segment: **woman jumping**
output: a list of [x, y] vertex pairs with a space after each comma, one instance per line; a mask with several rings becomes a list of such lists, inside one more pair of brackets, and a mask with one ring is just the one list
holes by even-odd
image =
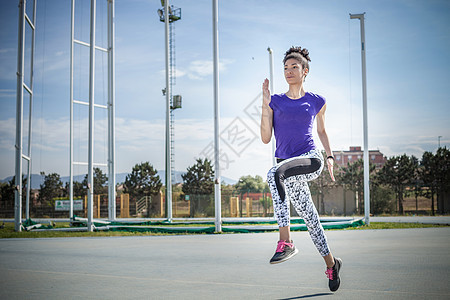
[[268, 171], [267, 179], [272, 195], [275, 217], [279, 226], [280, 239], [275, 253], [269, 262], [272, 264], [284, 262], [294, 256], [298, 251], [295, 247], [290, 236], [290, 209], [289, 202], [291, 202], [299, 215], [303, 218], [313, 242], [325, 261], [327, 268], [325, 272], [329, 280], [329, 289], [334, 292], [339, 288], [340, 282], [339, 272], [342, 264], [342, 260], [333, 256], [329, 249], [325, 233], [319, 219], [317, 211], [313, 203], [307, 182], [318, 178], [323, 168], [324, 160], [321, 152], [317, 150], [312, 135], [313, 120], [317, 118], [317, 127], [318, 135], [327, 155], [327, 166], [332, 180], [334, 181], [333, 168], [334, 160], [325, 128], [325, 118], [326, 102], [324, 97], [309, 92], [305, 92], [303, 84], [308, 73], [310, 60], [308, 50], [300, 47], [291, 47], [285, 54], [283, 61], [285, 78], [289, 86], [289, 90], [283, 94], [271, 95], [268, 88], [269, 82], [266, 78], [263, 84], [263, 99], [261, 123], [261, 139], [266, 144], [270, 142], [273, 128], [276, 141], [276, 152], [277, 164]]

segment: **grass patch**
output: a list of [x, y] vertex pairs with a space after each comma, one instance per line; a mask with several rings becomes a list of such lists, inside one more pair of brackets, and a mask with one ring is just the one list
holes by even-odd
[[442, 227], [447, 227], [450, 225], [440, 224], [433, 224], [413, 223], [409, 223], [387, 222], [370, 222], [370, 225], [361, 225], [363, 226], [345, 228], [344, 230], [359, 230], [372, 229], [370, 230], [377, 229], [397, 229], [418, 228]]
[[[14, 232], [14, 223], [5, 223], [4, 228], [0, 229], [0, 238], [47, 238], [70, 237], [103, 237], [126, 236], [151, 236], [174, 235], [176, 234], [169, 233], [139, 232], [119, 231], [107, 231], [85, 232], [74, 232], [52, 231], [37, 232], [33, 231]], [[351, 227], [343, 229], [327, 229], [330, 230], [370, 230], [393, 229], [420, 228], [443, 227], [449, 227], [449, 225], [428, 224], [414, 223], [379, 222], [371, 222], [369, 226], [365, 225], [355, 227]], [[57, 228], [69, 228], [71, 224], [67, 223], [56, 223]], [[211, 227], [211, 224], [190, 224], [185, 227], [197, 226], [195, 227]], [[195, 233], [177, 232], [176, 235], [186, 234], [205, 234], [203, 233]], [[160, 227], [170, 228], [170, 225], [157, 225]], [[250, 226], [255, 224], [247, 224]]]

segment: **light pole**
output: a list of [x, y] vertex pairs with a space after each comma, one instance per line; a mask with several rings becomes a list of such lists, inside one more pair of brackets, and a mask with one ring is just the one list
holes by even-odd
[[170, 65], [169, 58], [170, 60], [169, 46], [170, 48], [169, 41], [169, 0], [164, 1], [165, 31], [165, 60], [166, 82], [166, 139], [165, 143], [166, 156], [165, 158], [166, 162], [165, 167], [166, 199], [166, 211], [167, 219], [170, 223], [172, 220], [172, 194], [171, 169], [171, 158], [170, 137], [171, 133], [170, 124], [171, 119], [170, 110], [170, 97], [171, 93], [170, 76], [169, 69]]
[[219, 40], [218, 33], [219, 35], [218, 24], [218, 0], [212, 0], [213, 30], [213, 76], [214, 98], [214, 150], [215, 180], [215, 232], [222, 232], [221, 207], [221, 183], [220, 166], [219, 153], [220, 149], [219, 128], [220, 115], [219, 108], [219, 46], [218, 44]]
[[440, 140], [442, 137], [443, 136], [438, 136], [438, 150], [440, 147]]
[[369, 165], [368, 142], [368, 129], [367, 106], [367, 99], [366, 76], [366, 59], [365, 50], [366, 52], [365, 38], [364, 17], [365, 13], [360, 14], [350, 14], [350, 19], [360, 19], [361, 43], [361, 53], [362, 75], [362, 83], [363, 105], [363, 123], [364, 145], [364, 156], [363, 154], [364, 162], [364, 200], [365, 222], [368, 225], [370, 225], [370, 219], [369, 221], [370, 211], [370, 199], [369, 176]]
[[[174, 54], [174, 42], [172, 36], [173, 30], [172, 23], [181, 19], [181, 9], [168, 4], [170, 0], [160, 0], [163, 7], [157, 11], [161, 22], [164, 22], [165, 26], [165, 62], [166, 86], [162, 94], [166, 96], [166, 119], [165, 142], [165, 176], [166, 198], [166, 216], [168, 221], [172, 223], [172, 172], [173, 164], [172, 160], [173, 156], [173, 118], [172, 113], [174, 109], [181, 108], [181, 95], [172, 96], [172, 83], [175, 71], [173, 58]], [[177, 101], [173, 101], [175, 97]]]

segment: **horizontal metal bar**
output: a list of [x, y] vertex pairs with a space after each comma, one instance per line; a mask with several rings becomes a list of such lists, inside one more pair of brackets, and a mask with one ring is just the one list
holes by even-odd
[[97, 46], [95, 46], [95, 49], [100, 50], [104, 52], [109, 52], [109, 50], [108, 49]]
[[[88, 166], [88, 163], [86, 162], [73, 162], [74, 165], [81, 165]], [[94, 166], [100, 166], [107, 167], [107, 164], [105, 163], [93, 163]]]
[[89, 47], [90, 47], [90, 44], [79, 40], [74, 39], [73, 41], [78, 44], [83, 45]]
[[73, 100], [73, 103], [78, 104], [89, 106], [89, 103], [87, 102], [77, 100]]
[[99, 166], [107, 167], [107, 164], [105, 163], [95, 163], [92, 165]]
[[98, 104], [94, 104], [94, 107], [97, 107], [107, 109], [107, 106], [105, 105]]
[[[86, 102], [77, 100], [73, 100], [73, 103], [82, 105], [89, 106], [89, 102]], [[107, 105], [95, 104], [94, 103], [94, 107], [96, 107], [106, 109], [108, 108]]]
[[35, 30], [35, 26], [34, 25], [31, 21], [26, 13], [25, 14], [25, 18], [32, 29], [33, 30]]
[[28, 93], [32, 95], [33, 93], [31, 89], [24, 83], [23, 82], [23, 86], [28, 92]]
[[[90, 47], [90, 44], [79, 40], [74, 39], [73, 41], [78, 44], [83, 45], [87, 47]], [[95, 46], [95, 49], [105, 52], [109, 52], [109, 49], [104, 48], [99, 46]]]
[[29, 161], [31, 160], [31, 158], [22, 153], [22, 158]]

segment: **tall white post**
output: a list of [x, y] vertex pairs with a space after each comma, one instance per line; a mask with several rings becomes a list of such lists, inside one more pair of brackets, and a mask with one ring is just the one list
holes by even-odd
[[214, 155], [215, 177], [215, 228], [216, 232], [222, 232], [221, 207], [221, 176], [220, 171], [219, 152], [220, 148], [219, 129], [220, 114], [219, 111], [219, 69], [218, 26], [218, 0], [212, 0], [213, 14], [213, 66], [214, 74], [213, 72], [214, 90]]
[[109, 220], [114, 221], [116, 218], [116, 187], [115, 164], [115, 86], [115, 22], [115, 4], [114, 0], [108, 0], [108, 212]]
[[[274, 67], [273, 60], [273, 51], [270, 47], [267, 49], [269, 53], [269, 62], [270, 80], [270, 92], [273, 93], [274, 93], [273, 80], [273, 71]], [[273, 166], [276, 165], [275, 151], [276, 147], [275, 140], [274, 136], [272, 136], [272, 154]]]
[[73, 156], [74, 152], [73, 139], [73, 105], [74, 107], [73, 98], [73, 76], [74, 70], [73, 72], [74, 46], [74, 28], [75, 0], [71, 0], [71, 34], [70, 57], [70, 133], [69, 140], [70, 138], [69, 153], [70, 166], [69, 171], [69, 204], [70, 202], [69, 215], [70, 219], [73, 219], [73, 164], [74, 160]]
[[169, 6], [169, 0], [165, 0], [164, 3], [165, 37], [165, 48], [166, 70], [166, 145], [165, 143], [166, 151], [166, 165], [165, 169], [166, 195], [166, 213], [167, 219], [170, 223], [172, 220], [172, 191], [171, 168], [171, 147], [170, 143], [171, 139], [171, 130], [170, 126], [171, 116], [170, 110], [171, 110], [170, 104], [171, 100], [170, 98], [171, 94], [170, 77], [170, 48], [169, 41], [170, 37], [169, 35], [170, 31], [169, 24], [170, 19]]
[[96, 13], [96, 0], [91, 0], [91, 8], [90, 41], [90, 59], [89, 82], [89, 130], [88, 139], [89, 137], [88, 146], [88, 226], [87, 231], [93, 231], [93, 208], [94, 186], [94, 176], [93, 172], [94, 156], [94, 99], [95, 68], [95, 35]]
[[30, 63], [31, 68], [29, 71], [31, 72], [30, 77], [30, 87], [29, 87], [31, 91], [30, 95], [29, 108], [28, 136], [28, 161], [27, 178], [26, 201], [26, 219], [30, 219], [30, 198], [31, 184], [32, 154], [31, 156], [32, 148], [32, 111], [34, 95], [33, 93], [34, 91], [33, 87], [34, 77], [34, 65], [35, 43], [35, 38], [36, 14], [37, 0], [35, 0], [33, 4], [33, 18], [31, 22], [28, 17], [29, 25], [32, 29], [32, 34], [31, 57], [31, 65]]
[[15, 159], [15, 231], [19, 232], [21, 231], [22, 215], [22, 150], [23, 144], [22, 139], [23, 131], [22, 127], [23, 107], [23, 92], [24, 70], [24, 54], [25, 32], [25, 0], [20, 0], [19, 5], [18, 47], [17, 81], [16, 117], [16, 126]]
[[365, 50], [366, 52], [365, 38], [364, 17], [365, 13], [361, 14], [350, 14], [351, 19], [360, 19], [361, 43], [361, 51], [362, 73], [362, 83], [363, 105], [363, 123], [364, 145], [364, 153], [363, 157], [364, 161], [364, 201], [365, 221], [367, 225], [370, 225], [370, 196], [369, 173], [369, 162], [368, 139], [368, 123], [367, 100], [366, 75], [366, 57]]

